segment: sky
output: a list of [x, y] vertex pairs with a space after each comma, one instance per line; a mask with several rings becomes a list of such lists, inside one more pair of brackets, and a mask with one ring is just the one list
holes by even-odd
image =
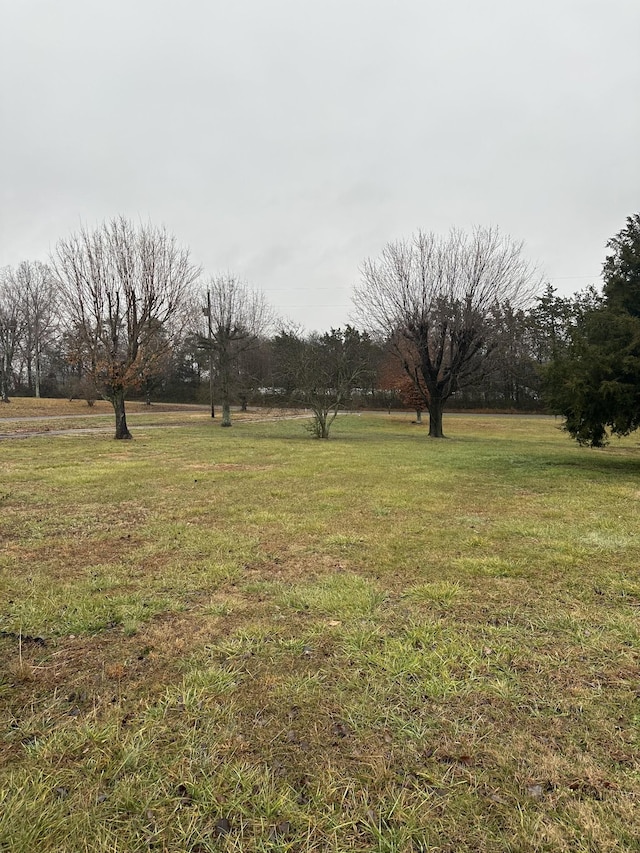
[[387, 242], [411, 236], [418, 228], [444, 235], [453, 227], [494, 226], [524, 244], [523, 253], [563, 295], [599, 282], [608, 240], [640, 206], [640, 0], [104, 0], [0, 0], [0, 267], [28, 260], [46, 261], [57, 240], [118, 215], [167, 227], [203, 267], [203, 279], [230, 271], [262, 291], [279, 315], [312, 331], [343, 325], [354, 315], [351, 294], [364, 259], [378, 256]]

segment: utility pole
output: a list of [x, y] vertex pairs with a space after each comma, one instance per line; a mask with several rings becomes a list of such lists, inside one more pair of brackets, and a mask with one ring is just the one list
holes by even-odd
[[214, 362], [213, 355], [213, 344], [211, 306], [211, 297], [210, 290], [207, 290], [207, 309], [206, 309], [208, 325], [209, 362], [209, 387], [211, 411], [211, 417], [215, 419], [214, 394], [213, 366]]

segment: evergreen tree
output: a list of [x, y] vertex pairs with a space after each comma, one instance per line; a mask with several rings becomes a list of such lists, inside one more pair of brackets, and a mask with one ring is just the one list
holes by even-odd
[[547, 396], [552, 410], [565, 417], [565, 428], [579, 443], [594, 446], [604, 446], [611, 434], [623, 436], [640, 427], [640, 213], [627, 218], [627, 225], [606, 244], [610, 250], [603, 267], [604, 285], [602, 297], [597, 299], [592, 293], [577, 308], [567, 347], [556, 353], [546, 373]]

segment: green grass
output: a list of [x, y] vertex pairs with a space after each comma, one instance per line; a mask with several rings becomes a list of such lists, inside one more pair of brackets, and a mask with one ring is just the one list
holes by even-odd
[[312, 441], [298, 422], [242, 423], [222, 431], [203, 417], [191, 425], [164, 431], [135, 424], [135, 441], [120, 444], [103, 434], [4, 441], [0, 447], [0, 713], [0, 851], [6, 853], [105, 851], [380, 851], [614, 851], [639, 849], [640, 763], [640, 449], [634, 436], [603, 450], [579, 449], [548, 418], [448, 416], [448, 440], [433, 441], [406, 416], [340, 417], [329, 442]]

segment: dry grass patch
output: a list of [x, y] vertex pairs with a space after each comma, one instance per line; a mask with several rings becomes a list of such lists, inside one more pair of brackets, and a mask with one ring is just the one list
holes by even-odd
[[[113, 406], [107, 401], [98, 398], [91, 407], [82, 399], [69, 400], [65, 399], [22, 397], [12, 397], [9, 404], [3, 404], [0, 409], [0, 424], [7, 418], [23, 418], [38, 417], [51, 419], [70, 416], [83, 416], [89, 414], [113, 416]], [[127, 413], [147, 412], [151, 410], [158, 412], [182, 412], [187, 413], [209, 411], [207, 407], [183, 404], [153, 403], [150, 407], [143, 402], [133, 401], [127, 401]]]

